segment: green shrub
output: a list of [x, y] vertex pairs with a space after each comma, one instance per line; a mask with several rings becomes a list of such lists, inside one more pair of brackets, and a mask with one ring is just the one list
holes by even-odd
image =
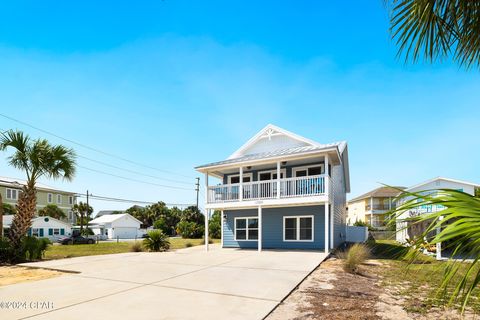
[[11, 262], [14, 257], [13, 246], [12, 248], [11, 242], [7, 239], [9, 238], [1, 238], [0, 236], [0, 263], [7, 263]]
[[135, 241], [130, 248], [130, 251], [133, 252], [143, 252], [144, 250], [143, 246], [141, 242]]
[[154, 230], [155, 229], [156, 229], [160, 230], [166, 234], [168, 234], [170, 231], [170, 229], [165, 220], [165, 218], [161, 217], [153, 223]]
[[21, 260], [27, 260], [32, 261], [37, 260], [43, 258], [45, 252], [49, 245], [53, 243], [47, 238], [38, 238], [30, 236], [25, 236], [22, 240], [21, 252], [17, 252], [18, 256]]
[[167, 235], [166, 235], [160, 230], [154, 230], [149, 232], [148, 233], [149, 237], [143, 240], [143, 243], [144, 247], [150, 251], [167, 251], [170, 247], [170, 243]]
[[339, 254], [340, 258], [344, 259], [343, 267], [345, 271], [350, 273], [357, 274], [359, 273], [359, 266], [363, 263], [369, 258], [370, 254], [370, 250], [366, 245], [362, 244], [355, 244], [349, 248], [346, 252], [342, 252]]
[[182, 238], [200, 238], [203, 236], [204, 232], [204, 226], [192, 221], [188, 222], [189, 221], [180, 221], [177, 225], [177, 234], [181, 234]]
[[185, 247], [188, 248], [193, 246], [193, 243], [189, 242], [187, 242], [186, 244], [185, 242]]
[[353, 225], [353, 226], [362, 227], [368, 227], [368, 224], [362, 221], [357, 220]]

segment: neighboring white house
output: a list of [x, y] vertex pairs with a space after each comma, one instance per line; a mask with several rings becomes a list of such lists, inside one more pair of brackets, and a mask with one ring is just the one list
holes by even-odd
[[126, 213], [122, 214], [111, 214], [103, 215], [90, 221], [88, 224], [89, 228], [93, 231], [95, 235], [105, 236], [110, 239], [114, 239], [118, 238], [123, 239], [132, 239], [138, 237], [139, 233], [141, 222], [129, 214]]
[[[308, 249], [329, 251], [346, 241], [346, 195], [350, 190], [348, 150], [346, 141], [324, 144], [313, 141], [273, 125], [268, 125], [226, 159], [196, 167], [197, 171], [205, 173], [206, 193], [205, 206], [207, 213], [216, 210], [221, 210], [222, 240], [222, 247], [229, 248], [283, 249]], [[208, 240], [208, 218], [205, 227]], [[211, 150], [215, 148], [214, 144], [209, 144]], [[209, 184], [211, 180], [215, 181], [213, 185]]]
[[[41, 238], [42, 237], [48, 238], [53, 241], [55, 241], [59, 238], [66, 236], [71, 235], [72, 227], [69, 223], [50, 217], [46, 216], [32, 218], [32, 226], [28, 231], [28, 235], [29, 235]], [[3, 225], [6, 234], [11, 227], [14, 215], [4, 215], [3, 218]]]
[[[437, 177], [432, 179], [405, 189], [406, 192], [419, 192], [428, 190], [451, 189], [461, 191], [473, 195], [475, 194], [475, 189], [480, 187], [479, 184], [458, 180], [441, 177]], [[404, 219], [410, 217], [417, 216], [422, 214], [435, 212], [445, 209], [440, 205], [423, 205], [416, 209], [407, 211], [397, 218]], [[397, 222], [397, 227], [396, 240], [403, 243], [410, 238], [409, 232], [415, 232], [409, 228], [405, 228], [405, 222]]]

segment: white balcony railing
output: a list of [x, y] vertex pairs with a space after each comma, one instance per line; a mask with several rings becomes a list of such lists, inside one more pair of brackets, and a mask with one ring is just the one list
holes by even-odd
[[285, 198], [304, 197], [322, 195], [326, 194], [326, 175], [317, 175], [315, 176], [299, 177], [280, 179], [280, 190], [278, 190], [278, 185], [277, 180], [271, 180], [248, 182], [242, 183], [242, 194], [240, 194], [240, 183], [232, 184], [212, 186], [208, 186], [208, 203], [217, 203], [243, 201], [266, 199]]

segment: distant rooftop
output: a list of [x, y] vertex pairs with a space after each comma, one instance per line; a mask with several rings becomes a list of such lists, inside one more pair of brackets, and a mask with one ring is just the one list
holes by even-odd
[[[3, 186], [15, 188], [20, 188], [26, 185], [26, 181], [22, 179], [6, 177], [0, 177], [0, 185]], [[51, 187], [47, 185], [40, 183], [36, 183], [36, 186], [37, 190], [53, 191], [58, 192], [66, 193], [75, 194], [75, 192], [72, 192], [63, 190], [56, 188]]]
[[405, 190], [405, 187], [393, 187], [383, 186], [361, 195], [348, 201], [350, 203], [362, 200], [367, 198], [374, 197], [395, 197], [399, 195], [401, 191], [397, 189]]

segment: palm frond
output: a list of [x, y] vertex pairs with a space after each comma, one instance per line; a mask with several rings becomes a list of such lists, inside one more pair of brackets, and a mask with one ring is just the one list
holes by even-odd
[[398, 56], [404, 55], [406, 61], [417, 61], [422, 57], [428, 61], [442, 60], [450, 57], [464, 67], [480, 66], [480, 0], [391, 0], [387, 2], [391, 11], [390, 28], [392, 36], [398, 47]]
[[[422, 243], [426, 242], [432, 245], [446, 242], [450, 243], [448, 248], [452, 253], [449, 261], [445, 269], [441, 285], [438, 289], [441, 296], [448, 299], [450, 304], [460, 301], [463, 310], [480, 282], [480, 199], [464, 192], [450, 189], [436, 189], [417, 192], [402, 192], [395, 201], [399, 204], [392, 212], [395, 216], [398, 223], [408, 226], [428, 222], [424, 231], [413, 240], [413, 248], [420, 248]], [[418, 212], [426, 206], [436, 206], [437, 210], [430, 212]]]

